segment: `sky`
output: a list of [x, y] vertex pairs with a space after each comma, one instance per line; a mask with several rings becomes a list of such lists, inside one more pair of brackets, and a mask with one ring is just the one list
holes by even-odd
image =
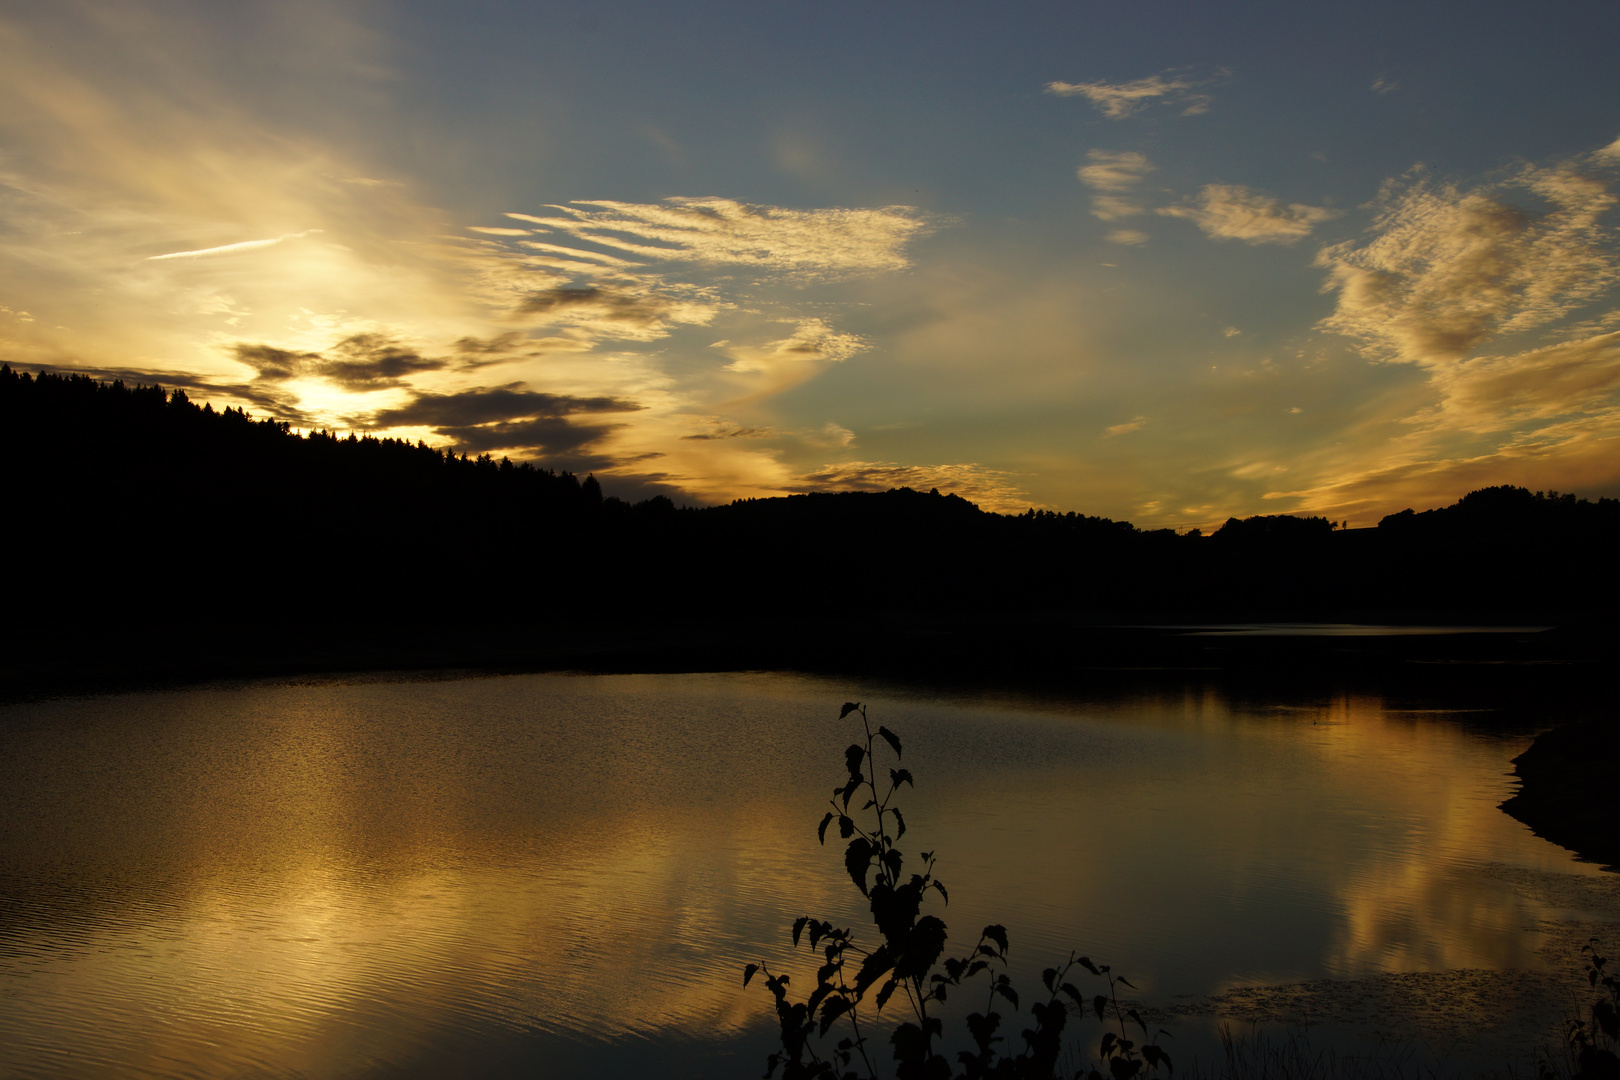
[[1004, 513], [1044, 507], [1185, 530], [1252, 514], [1319, 514], [1363, 527], [1398, 509], [1436, 507], [1492, 483], [1620, 497], [1620, 261], [1615, 190], [1620, 178], [1620, 7], [1607, 0], [1558, 3], [820, 3], [811, 5], [294, 0], [174, 3], [0, 0], [0, 362], [164, 385], [304, 428], [386, 435], [597, 475], [608, 494], [697, 505], [818, 490], [940, 489]]

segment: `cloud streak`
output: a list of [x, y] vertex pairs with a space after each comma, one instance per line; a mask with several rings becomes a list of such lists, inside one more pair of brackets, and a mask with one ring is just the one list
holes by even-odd
[[[1077, 175], [1082, 184], [1093, 190], [1091, 215], [1101, 220], [1110, 222], [1146, 213], [1145, 208], [1129, 194], [1142, 184], [1147, 175], [1155, 170], [1155, 166], [1141, 152], [1117, 152], [1095, 149], [1088, 151], [1088, 164], [1077, 169]], [[1145, 243], [1149, 237], [1142, 230], [1118, 228], [1108, 234], [1108, 240], [1115, 244], [1135, 245]]]
[[1475, 432], [1503, 431], [1529, 423], [1573, 416], [1601, 417], [1620, 430], [1620, 331], [1580, 341], [1560, 343], [1514, 355], [1480, 357], [1435, 371], [1431, 382], [1443, 395], [1438, 408], [1423, 418], [1445, 428]]
[[321, 229], [311, 229], [287, 234], [271, 239], [248, 241], [202, 249], [183, 251], [151, 256], [146, 261], [156, 262], [245, 253], [272, 247], [287, 241], [325, 232]]
[[1196, 91], [1198, 87], [1207, 84], [1181, 75], [1165, 78], [1164, 73], [1129, 82], [1113, 84], [1104, 82], [1074, 83], [1055, 81], [1046, 83], [1043, 92], [1060, 97], [1083, 97], [1108, 119], [1123, 120], [1154, 104], [1160, 104], [1179, 108], [1181, 116], [1197, 116], [1209, 111], [1213, 99], [1207, 94]]

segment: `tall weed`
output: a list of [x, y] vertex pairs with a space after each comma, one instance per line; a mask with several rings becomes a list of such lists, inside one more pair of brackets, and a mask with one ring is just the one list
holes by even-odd
[[[1043, 992], [1028, 1004], [1030, 1024], [1014, 1039], [1021, 999], [1008, 973], [1009, 938], [1004, 925], [987, 925], [965, 955], [946, 955], [947, 925], [938, 915], [923, 912], [925, 905], [949, 903], [947, 888], [935, 875], [936, 853], [923, 850], [909, 876], [899, 842], [908, 831], [897, 797], [902, 787], [916, 786], [909, 770], [900, 766], [902, 740], [884, 725], [874, 730], [863, 705], [846, 702], [839, 717], [860, 716], [864, 738], [845, 749], [846, 782], [836, 787], [817, 832], [823, 846], [832, 827], [845, 842], [844, 865], [852, 883], [867, 901], [876, 933], [869, 948], [850, 929], [804, 915], [790, 929], [794, 948], [806, 947], [821, 959], [812, 990], [800, 1001], [793, 997], [788, 973], [775, 973], [762, 963], [744, 967], [744, 986], [758, 973], [774, 998], [782, 1048], [768, 1056], [766, 1078], [781, 1070], [784, 1080], [876, 1080], [882, 1044], [887, 1042], [898, 1080], [1044, 1080], [1071, 1075], [1065, 1063], [1075, 1056], [1064, 1047], [1071, 1020], [1093, 1016], [1102, 1026], [1094, 1064], [1073, 1069], [1074, 1080], [1143, 1080], [1174, 1065], [1135, 1009], [1119, 998], [1119, 989], [1135, 987], [1108, 967], [1076, 954], [1042, 973]], [[962, 1020], [964, 1031], [947, 1036], [940, 1008], [950, 997], [982, 993], [985, 1006]], [[1106, 993], [1083, 994], [1070, 978], [1079, 968], [1106, 982]], [[949, 1045], [960, 1046], [954, 1067], [943, 1051]], [[892, 756], [894, 765], [879, 765], [879, 752]], [[824, 1044], [836, 1027], [840, 1036], [830, 1048]]]

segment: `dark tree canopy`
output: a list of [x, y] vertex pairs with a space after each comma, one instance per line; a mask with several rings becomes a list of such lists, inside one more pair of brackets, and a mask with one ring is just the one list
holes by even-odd
[[1105, 618], [1331, 618], [1357, 614], [1594, 612], [1617, 597], [1610, 556], [1620, 540], [1620, 502], [1494, 486], [1470, 493], [1448, 508], [1387, 516], [1377, 529], [1338, 530], [1325, 518], [1282, 515], [1230, 519], [1211, 536], [1184, 535], [1076, 513], [990, 514], [956, 495], [913, 491], [818, 493], [682, 509], [663, 496], [632, 505], [604, 493], [596, 477], [370, 436], [298, 433], [281, 423], [191, 402], [183, 391], [0, 368], [0, 435], [9, 526], [3, 534], [15, 608], [29, 624], [142, 624], [207, 617], [224, 624], [346, 619], [357, 626], [408, 619], [443, 627], [566, 624], [582, 617], [634, 620], [649, 613], [826, 614], [857, 600], [865, 610], [974, 612], [1065, 611]]

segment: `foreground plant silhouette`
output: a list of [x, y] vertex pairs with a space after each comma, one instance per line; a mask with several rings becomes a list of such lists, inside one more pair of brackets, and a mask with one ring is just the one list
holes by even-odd
[[[984, 1009], [964, 1018], [970, 1048], [957, 1051], [962, 1080], [1046, 1080], [1058, 1076], [1063, 1035], [1072, 1008], [1081, 1018], [1090, 1010], [1105, 1026], [1097, 1052], [1114, 1080], [1128, 1080], [1174, 1066], [1135, 1010], [1118, 1001], [1119, 987], [1134, 988], [1126, 979], [1080, 955], [1042, 973], [1047, 996], [1030, 1004], [1033, 1026], [1022, 1030], [1023, 1049], [1009, 1054], [998, 997], [1016, 1013], [1020, 999], [1007, 973], [1008, 937], [1003, 925], [987, 925], [967, 955], [946, 958], [947, 924], [921, 909], [931, 891], [948, 905], [947, 889], [934, 875], [934, 852], [921, 852], [922, 872], [904, 876], [904, 856], [896, 846], [907, 828], [895, 798], [902, 785], [915, 785], [908, 769], [891, 767], [883, 788], [874, 751], [885, 742], [899, 764], [901, 740], [884, 725], [873, 731], [865, 707], [845, 702], [839, 719], [860, 715], [865, 739], [844, 751], [848, 780], [838, 788], [817, 832], [822, 843], [834, 822], [846, 844], [844, 863], [853, 883], [867, 899], [882, 942], [870, 950], [858, 944], [850, 930], [803, 915], [792, 926], [792, 943], [822, 952], [815, 987], [803, 1001], [791, 1000], [788, 977], [758, 963], [744, 966], [744, 987], [759, 972], [775, 999], [782, 1049], [768, 1056], [767, 1079], [781, 1066], [784, 1080], [855, 1080], [877, 1077], [878, 1033], [898, 1009], [907, 1017], [888, 1034], [897, 1080], [950, 1080], [954, 1070], [941, 1051], [946, 1038], [938, 1008], [953, 993], [972, 993], [971, 981], [983, 975]], [[1087, 999], [1067, 978], [1077, 966], [1107, 981], [1108, 992]], [[817, 1044], [839, 1023], [850, 1029], [828, 1053], [817, 1052]], [[1105, 1080], [1096, 1067], [1074, 1071], [1076, 1080]], [[1141, 1044], [1130, 1038], [1131, 1022], [1142, 1032]], [[871, 828], [863, 828], [856, 819], [870, 813]]]
[[[1596, 937], [1582, 947], [1588, 983], [1596, 993], [1585, 1018], [1578, 1015], [1568, 1021], [1566, 1027], [1567, 1048], [1574, 1080], [1620, 1080], [1620, 1011], [1620, 976], [1606, 971], [1608, 959], [1599, 952], [1601, 945]], [[1543, 1061], [1540, 1070], [1540, 1080], [1555, 1080], [1558, 1074], [1549, 1061]]]

